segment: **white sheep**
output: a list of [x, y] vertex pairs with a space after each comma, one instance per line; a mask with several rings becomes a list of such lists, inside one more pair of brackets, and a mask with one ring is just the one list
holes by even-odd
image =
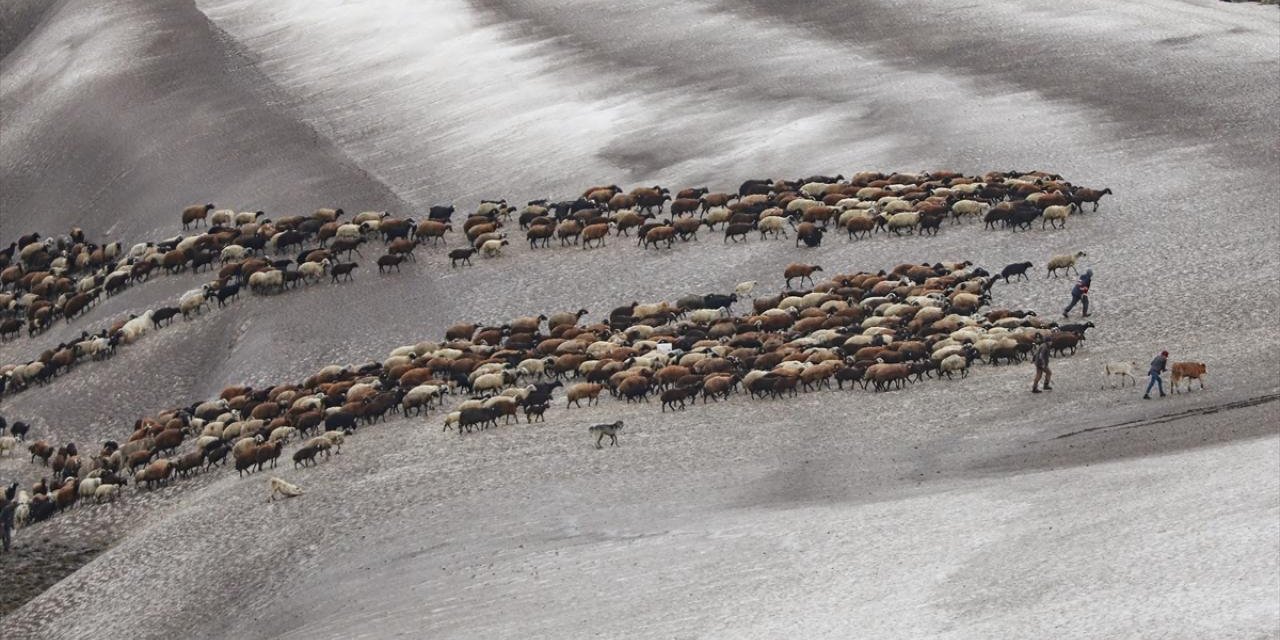
[[5, 455], [6, 452], [12, 452], [16, 450], [17, 444], [17, 439], [13, 436], [0, 436], [0, 456]]
[[478, 394], [482, 394], [488, 392], [495, 393], [510, 381], [514, 381], [514, 375], [509, 372], [502, 372], [500, 373], [488, 373], [477, 377], [472, 385], [473, 391]]
[[745, 281], [740, 283], [735, 286], [734, 293], [740, 297], [750, 294], [758, 284], [754, 279], [750, 281]]
[[459, 425], [461, 410], [457, 410], [448, 413], [445, 418], [442, 431], [450, 429], [452, 426]]
[[104, 501], [112, 502], [121, 495], [120, 489], [120, 485], [114, 484], [102, 484], [94, 490], [94, 496], [95, 502], [100, 503]]
[[920, 219], [920, 213], [913, 211], [907, 211], [892, 214], [888, 218], [886, 224], [887, 228], [896, 234], [900, 234], [901, 229], [913, 230], [919, 225]]
[[256, 293], [263, 294], [273, 291], [280, 291], [283, 287], [283, 272], [277, 269], [265, 269], [267, 270], [257, 271], [252, 274], [249, 279], [249, 288]]
[[1065, 228], [1066, 221], [1077, 205], [1073, 203], [1067, 205], [1053, 205], [1045, 208], [1043, 212], [1042, 230], [1046, 224], [1051, 224], [1060, 229]]
[[208, 223], [211, 226], [229, 226], [235, 220], [235, 211], [231, 209], [218, 209], [210, 212]]
[[200, 313], [208, 302], [206, 295], [209, 289], [200, 289], [186, 292], [180, 297], [178, 307], [185, 319], [192, 312]]
[[951, 207], [954, 218], [957, 221], [964, 217], [969, 217], [982, 218], [990, 208], [990, 204], [978, 202], [973, 200], [958, 200]]
[[955, 353], [942, 359], [939, 365], [939, 370], [949, 378], [955, 373], [959, 372], [962, 378], [967, 377], [969, 365], [969, 360], [961, 353]]
[[298, 266], [297, 270], [303, 279], [314, 282], [321, 279], [332, 262], [327, 258], [320, 262], [308, 261], [303, 263]]
[[500, 256], [502, 247], [507, 245], [510, 243], [505, 239], [491, 239], [482, 243], [480, 248], [483, 255], [490, 258]]
[[237, 213], [234, 218], [234, 224], [237, 226], [254, 223], [258, 218], [265, 213], [262, 211], [243, 211]]
[[535, 376], [540, 379], [545, 377], [546, 367], [554, 363], [554, 358], [542, 358], [544, 359], [531, 358], [523, 360], [516, 366], [516, 377]]
[[321, 437], [325, 438], [335, 450], [335, 453], [340, 453], [341, 446], [345, 441], [345, 437], [343, 431], [326, 431]]
[[760, 219], [757, 226], [763, 237], [766, 234], [782, 235], [784, 238], [787, 237], [786, 228], [789, 223], [789, 219], [779, 216], [769, 216]]
[[1088, 255], [1083, 251], [1078, 251], [1073, 254], [1053, 256], [1047, 263], [1047, 276], [1052, 275], [1056, 277], [1059, 270], [1068, 271], [1074, 271], [1078, 274], [1076, 267], [1077, 259]]
[[1138, 363], [1131, 361], [1126, 362], [1118, 361], [1116, 362], [1109, 362], [1104, 365], [1104, 371], [1106, 383], [1100, 388], [1106, 388], [1110, 382], [1113, 375], [1120, 378], [1120, 386], [1123, 388], [1126, 376], [1133, 382], [1133, 386], [1138, 385], [1133, 372], [1138, 370]]
[[347, 223], [339, 226], [335, 234], [335, 238], [339, 240], [349, 240], [353, 241], [361, 238], [363, 234], [363, 230], [360, 224], [354, 223]]
[[402, 400], [402, 408], [406, 416], [410, 409], [417, 409], [420, 414], [422, 409], [431, 409], [434, 401], [442, 397], [447, 392], [447, 388], [439, 385], [423, 384], [414, 387], [407, 392]]
[[153, 324], [151, 319], [154, 312], [151, 310], [147, 310], [141, 315], [130, 320], [123, 325], [120, 330], [121, 342], [125, 344], [131, 344], [135, 342], [149, 331]]
[[101, 477], [94, 477], [81, 480], [78, 487], [79, 498], [86, 499], [95, 497], [96, 491], [102, 484]]
[[281, 426], [272, 430], [269, 436], [268, 441], [273, 443], [279, 441], [287, 444], [296, 433], [296, 429], [289, 426]]

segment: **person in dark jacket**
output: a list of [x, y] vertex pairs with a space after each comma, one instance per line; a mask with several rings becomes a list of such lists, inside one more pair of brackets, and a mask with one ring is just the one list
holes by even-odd
[[1078, 303], [1082, 304], [1082, 317], [1089, 317], [1089, 301], [1088, 294], [1093, 273], [1089, 268], [1079, 279], [1071, 290], [1072, 300], [1066, 307], [1063, 312], [1063, 317], [1067, 318], [1070, 312], [1075, 306]]
[[11, 532], [14, 526], [14, 515], [17, 505], [15, 500], [0, 498], [0, 542], [5, 553], [10, 552], [11, 540]]
[[1035, 366], [1035, 375], [1032, 388], [1032, 393], [1041, 393], [1039, 386], [1042, 376], [1044, 383], [1043, 388], [1047, 391], [1053, 390], [1050, 383], [1052, 374], [1049, 366], [1050, 350], [1050, 343], [1041, 336], [1037, 336], [1035, 340], [1035, 345], [1032, 352], [1032, 360]]
[[1142, 399], [1150, 399], [1150, 392], [1153, 386], [1158, 386], [1160, 396], [1163, 397], [1166, 395], [1163, 388], [1161, 373], [1167, 369], [1168, 355], [1168, 351], [1162, 351], [1151, 363], [1150, 368], [1148, 373], [1150, 380]]

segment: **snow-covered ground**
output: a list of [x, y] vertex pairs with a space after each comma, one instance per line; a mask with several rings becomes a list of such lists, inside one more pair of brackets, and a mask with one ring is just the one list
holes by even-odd
[[[314, 470], [281, 473], [308, 488], [307, 497], [267, 507], [263, 475], [246, 481], [224, 473], [160, 492], [138, 506], [85, 510], [19, 534], [18, 544], [39, 545], [41, 535], [96, 536], [116, 546], [0, 623], [6, 636], [381, 637], [399, 634], [453, 637], [1256, 637], [1280, 632], [1280, 453], [1274, 401], [1207, 414], [1203, 408], [1273, 396], [1280, 388], [1280, 251], [1275, 193], [1280, 167], [1280, 16], [1273, 7], [1214, 2], [1011, 2], [978, 10], [941, 3], [775, 3], [379, 2], [198, 0], [194, 6], [155, 2], [59, 3], [0, 65], [0, 235], [77, 225], [121, 239], [173, 236], [180, 204], [202, 201], [287, 214], [327, 205], [419, 215], [427, 205], [487, 197], [566, 197], [593, 183], [735, 186], [744, 178], [881, 169], [1050, 169], [1081, 185], [1113, 188], [1098, 214], [1074, 217], [1064, 231], [1015, 234], [948, 227], [936, 238], [831, 239], [805, 252], [784, 241], [724, 246], [717, 237], [655, 253], [619, 241], [600, 251], [512, 249], [507, 256], [455, 271], [436, 250], [396, 277], [359, 272], [356, 283], [255, 300], [167, 330], [0, 406], [57, 441], [117, 438], [143, 413], [193, 401], [232, 383], [294, 380], [326, 364], [380, 359], [392, 346], [440, 336], [448, 324], [586, 307], [597, 317], [617, 304], [719, 290], [752, 278], [776, 292], [784, 264], [802, 260], [835, 270], [880, 269], [904, 262], [970, 259], [989, 268], [1083, 248], [1093, 268], [1097, 327], [1083, 353], [1057, 364], [1052, 397], [1027, 395], [1027, 368], [982, 369], [968, 379], [886, 394], [820, 393], [777, 404], [737, 400], [673, 415], [618, 405], [549, 414], [547, 426], [508, 428], [463, 439], [438, 432], [438, 417], [390, 423], [359, 434], [342, 455]], [[1210, 364], [1210, 391], [1146, 404], [1133, 392], [1098, 391], [1103, 361], [1148, 360], [1159, 348]], [[189, 276], [158, 281], [111, 300], [82, 322], [98, 323], [166, 301], [198, 281]], [[1054, 312], [1070, 284], [1035, 272], [1032, 282], [996, 288], [998, 305]], [[10, 362], [79, 334], [81, 322], [1, 346], [0, 362]], [[620, 449], [594, 451], [584, 426], [618, 417], [628, 421]], [[0, 473], [29, 479], [36, 470], [19, 459], [1, 460]], [[125, 610], [120, 602], [166, 603]]]

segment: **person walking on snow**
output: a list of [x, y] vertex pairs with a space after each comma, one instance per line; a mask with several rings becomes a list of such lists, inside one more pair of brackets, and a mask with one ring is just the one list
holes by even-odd
[[1082, 317], [1089, 317], [1089, 304], [1088, 293], [1090, 286], [1093, 273], [1092, 269], [1088, 269], [1079, 279], [1071, 290], [1072, 300], [1066, 307], [1063, 312], [1063, 317], [1067, 318], [1070, 312], [1078, 302], [1082, 304]]
[[1148, 375], [1150, 379], [1148, 385], [1144, 394], [1143, 399], [1150, 399], [1150, 392], [1153, 386], [1158, 386], [1161, 398], [1166, 395], [1163, 389], [1161, 373], [1167, 369], [1168, 351], [1162, 351], [1151, 363]]
[[1044, 383], [1043, 387], [1045, 391], [1053, 390], [1050, 383], [1052, 374], [1049, 366], [1050, 350], [1050, 343], [1041, 336], [1037, 335], [1032, 354], [1032, 360], [1035, 366], [1035, 375], [1032, 388], [1032, 393], [1040, 393], [1039, 384], [1043, 376]]

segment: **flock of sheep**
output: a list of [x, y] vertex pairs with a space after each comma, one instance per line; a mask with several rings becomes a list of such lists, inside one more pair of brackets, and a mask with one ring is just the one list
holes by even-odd
[[[85, 361], [101, 360], [150, 331], [236, 299], [244, 288], [258, 294], [273, 294], [327, 277], [334, 283], [351, 280], [359, 264], [351, 260], [369, 240], [380, 239], [386, 251], [375, 260], [380, 273], [399, 268], [423, 243], [440, 244], [453, 230], [454, 206], [433, 206], [424, 221], [392, 217], [386, 212], [363, 211], [345, 222], [343, 209], [318, 209], [310, 215], [264, 219], [264, 212], [218, 209], [212, 203], [189, 206], [180, 213], [183, 228], [206, 226], [204, 233], [134, 244], [126, 251], [121, 243], [89, 243], [78, 227], [65, 236], [42, 239], [39, 233], [26, 234], [0, 252], [0, 340], [9, 340], [24, 329], [33, 337], [60, 319], [70, 322], [101, 300], [161, 273], [216, 271], [216, 279], [179, 297], [175, 303], [125, 318], [47, 350], [26, 362], [0, 365], [0, 395], [41, 384]], [[503, 200], [483, 201], [460, 226], [470, 245], [447, 253], [452, 266], [467, 265], [475, 253], [494, 258], [509, 244], [504, 228], [515, 214], [532, 247], [545, 246], [556, 236], [562, 245], [602, 246], [609, 235], [629, 235], [634, 228], [640, 245], [654, 248], [697, 238], [699, 228], [723, 226], [724, 240], [737, 242], [758, 231], [762, 237], [784, 236], [792, 229], [797, 245], [818, 246], [831, 224], [846, 230], [851, 238], [878, 232], [936, 233], [942, 218], [982, 217], [990, 227], [998, 223], [1017, 229], [1032, 215], [1055, 221], [1111, 192], [1072, 186], [1059, 176], [1038, 172], [965, 176], [951, 172], [888, 175], [864, 171], [849, 178], [816, 176], [800, 180], [747, 180], [736, 193], [712, 193], [706, 188], [684, 189], [673, 196], [663, 187], [641, 187], [625, 193], [615, 185], [588, 188], [576, 200], [531, 202], [518, 211]], [[670, 218], [657, 219], [669, 208]]]
[[[999, 277], [964, 263], [902, 264], [887, 272], [839, 274], [814, 282], [817, 265], [792, 264], [782, 274], [812, 287], [746, 300], [755, 283], [744, 283], [734, 292], [687, 296], [676, 300], [619, 306], [597, 322], [585, 323], [586, 310], [513, 319], [498, 325], [457, 324], [446, 329], [443, 341], [427, 341], [394, 349], [384, 361], [355, 366], [328, 366], [300, 382], [257, 389], [241, 385], [224, 389], [219, 397], [140, 419], [123, 442], [109, 441], [91, 455], [81, 454], [71, 442], [57, 447], [41, 439], [27, 446], [32, 460], [47, 464], [55, 475], [22, 497], [24, 523], [48, 517], [83, 500], [111, 501], [131, 479], [139, 488], [157, 486], [228, 463], [242, 474], [275, 467], [291, 442], [298, 442], [289, 457], [297, 468], [312, 465], [336, 451], [354, 432], [391, 414], [418, 415], [445, 409], [450, 397], [465, 398], [448, 407], [443, 425], [462, 434], [503, 424], [543, 421], [561, 387], [565, 409], [596, 403], [605, 395], [624, 402], [660, 401], [664, 413], [741, 394], [756, 399], [780, 399], [825, 389], [892, 390], [930, 379], [964, 377], [977, 362], [992, 366], [1022, 362], [1039, 335], [1048, 338], [1056, 352], [1074, 353], [1091, 324], [1059, 326], [1028, 311], [990, 308], [992, 287]], [[597, 446], [606, 435], [615, 443], [620, 424], [593, 427]]]
[[[139, 486], [154, 486], [231, 461], [241, 475], [275, 465], [290, 441], [301, 440], [291, 455], [295, 466], [309, 466], [336, 450], [351, 433], [392, 413], [419, 414], [445, 407], [448, 397], [470, 396], [448, 408], [443, 425], [461, 434], [503, 423], [543, 420], [559, 387], [567, 409], [608, 395], [627, 402], [659, 401], [664, 412], [742, 394], [755, 398], [781, 398], [847, 384], [881, 392], [929, 379], [966, 375], [973, 363], [1016, 363], [1030, 351], [1036, 336], [1046, 336], [1058, 352], [1075, 352], [1090, 324], [1058, 326], [1028, 311], [989, 309], [992, 283], [1026, 274], [1016, 264], [995, 275], [966, 263], [901, 264], [888, 272], [839, 274], [815, 282], [821, 266], [796, 263], [786, 267], [783, 293], [747, 301], [753, 282], [732, 291], [619, 307], [596, 323], [582, 324], [586, 311], [520, 318], [495, 326], [450, 326], [443, 340], [399, 347], [385, 361], [357, 367], [328, 366], [303, 382], [260, 389], [229, 387], [219, 398], [139, 420], [124, 444], [109, 441], [98, 451], [82, 457], [73, 444], [31, 443], [27, 451], [50, 466], [55, 478], [22, 498], [26, 520], [39, 520], [84, 498], [110, 501], [131, 478]], [[85, 360], [100, 359], [181, 315], [185, 318], [236, 299], [242, 288], [266, 295], [327, 277], [334, 283], [350, 278], [358, 263], [349, 261], [374, 239], [384, 243], [378, 271], [396, 269], [424, 243], [440, 244], [453, 233], [454, 206], [432, 207], [423, 221], [364, 211], [346, 220], [342, 209], [319, 209], [310, 215], [265, 219], [263, 211], [238, 212], [205, 204], [182, 211], [183, 228], [205, 226], [203, 233], [132, 245], [89, 243], [78, 228], [60, 239], [26, 235], [0, 254], [0, 306], [5, 340], [25, 327], [32, 337], [59, 319], [70, 322], [97, 301], [160, 272], [216, 270], [216, 279], [181, 296], [174, 305], [151, 310], [47, 351], [27, 363], [0, 366], [0, 395], [43, 383]], [[636, 230], [637, 245], [657, 247], [695, 238], [700, 228], [723, 231], [725, 242], [794, 234], [796, 245], [817, 246], [828, 229], [841, 228], [853, 239], [877, 232], [935, 234], [944, 219], [982, 218], [990, 227], [1026, 228], [1035, 217], [1057, 222], [1111, 192], [1075, 187], [1058, 176], [1042, 173], [991, 173], [977, 177], [937, 171], [931, 174], [884, 174], [745, 181], [735, 194], [688, 188], [672, 196], [666, 188], [592, 187], [571, 201], [534, 201], [518, 209], [501, 200], [485, 201], [459, 225], [468, 245], [448, 252], [452, 265], [468, 264], [472, 255], [497, 256], [508, 244], [505, 228], [515, 219], [532, 247], [581, 243], [585, 249]], [[1052, 259], [1050, 269], [1072, 267], [1078, 254]], [[619, 425], [598, 425], [593, 434], [615, 438]], [[0, 455], [15, 450], [18, 436], [4, 436]]]

